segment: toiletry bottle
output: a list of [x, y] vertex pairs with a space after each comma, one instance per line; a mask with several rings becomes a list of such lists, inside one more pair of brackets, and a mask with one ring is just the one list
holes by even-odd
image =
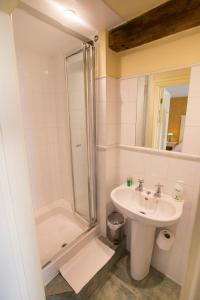
[[174, 187], [174, 199], [178, 201], [183, 201], [183, 197], [184, 187], [183, 188], [184, 181], [181, 180], [177, 180], [177, 181]]
[[127, 180], [127, 186], [130, 187], [133, 185], [133, 181], [132, 177], [128, 177]]

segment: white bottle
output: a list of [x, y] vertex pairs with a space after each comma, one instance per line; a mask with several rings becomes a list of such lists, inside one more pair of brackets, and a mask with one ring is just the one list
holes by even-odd
[[180, 180], [177, 180], [177, 181], [174, 187], [174, 199], [177, 201], [183, 201], [183, 197], [184, 187], [183, 188], [184, 181]]

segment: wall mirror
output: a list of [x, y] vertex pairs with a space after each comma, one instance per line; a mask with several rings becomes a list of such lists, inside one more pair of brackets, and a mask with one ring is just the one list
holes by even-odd
[[[200, 136], [197, 132], [197, 126], [200, 130], [200, 123], [196, 124], [196, 113], [195, 108], [197, 108], [197, 93], [193, 98], [193, 90], [197, 91], [198, 72], [192, 68], [186, 68], [153, 74], [144, 76], [143, 85], [144, 92], [139, 94], [142, 96], [137, 98], [136, 138], [135, 141], [135, 145], [138, 146], [147, 147], [162, 150], [195, 154], [200, 155]], [[195, 68], [200, 69], [200, 67]]]

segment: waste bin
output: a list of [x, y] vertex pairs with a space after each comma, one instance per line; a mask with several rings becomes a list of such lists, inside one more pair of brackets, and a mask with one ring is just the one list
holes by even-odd
[[125, 223], [124, 217], [121, 213], [117, 212], [113, 212], [108, 216], [107, 223], [107, 234], [108, 238], [112, 243], [116, 245], [119, 244], [122, 239], [123, 235], [123, 227]]

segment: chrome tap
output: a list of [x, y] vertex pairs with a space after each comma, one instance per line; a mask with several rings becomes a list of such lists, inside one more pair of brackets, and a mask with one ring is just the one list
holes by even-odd
[[161, 188], [164, 186], [160, 184], [158, 184], [154, 186], [158, 187], [157, 188], [155, 194], [154, 192], [154, 197], [156, 197], [160, 198], [162, 193], [161, 192]]
[[143, 190], [143, 186], [144, 180], [142, 179], [138, 179], [138, 183], [140, 184], [136, 187], [136, 190], [142, 192]]

